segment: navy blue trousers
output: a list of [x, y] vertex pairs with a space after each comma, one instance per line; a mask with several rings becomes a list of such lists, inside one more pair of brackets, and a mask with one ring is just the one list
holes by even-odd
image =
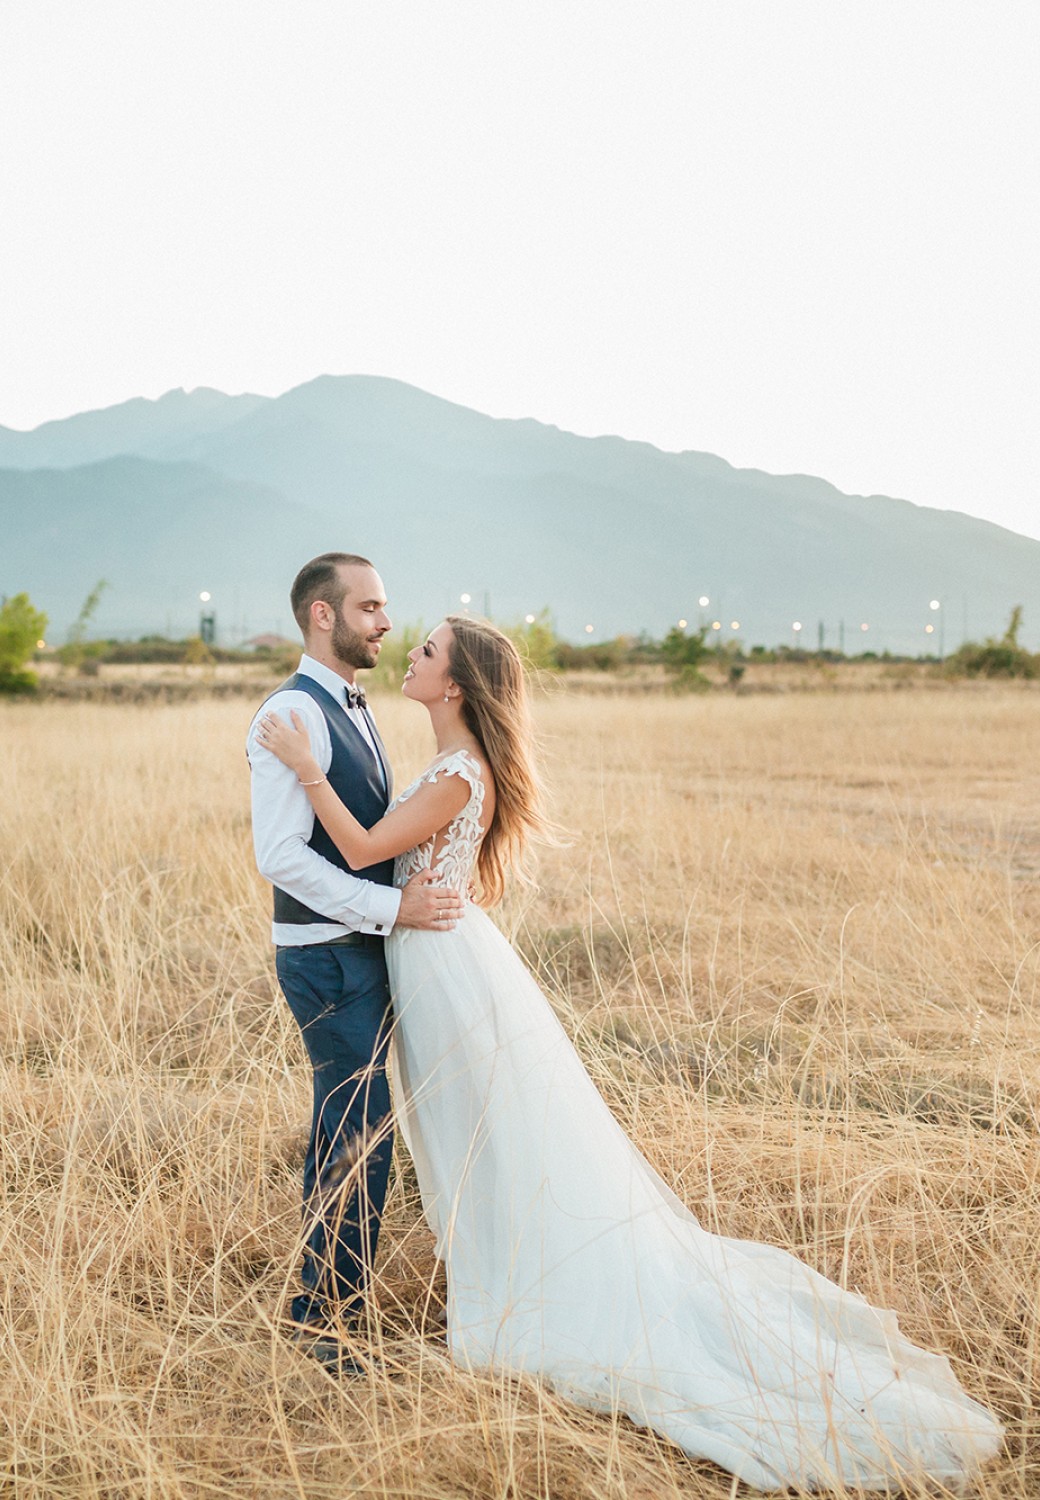
[[358, 946], [315, 944], [277, 949], [276, 968], [279, 983], [296, 1020], [313, 1069], [313, 1116], [304, 1169], [303, 1207], [306, 1236], [302, 1272], [302, 1292], [292, 1302], [292, 1317], [298, 1323], [355, 1322], [362, 1313], [365, 1293], [373, 1267], [392, 1154], [391, 1104], [386, 1069], [391, 1017], [390, 994], [382, 945]]

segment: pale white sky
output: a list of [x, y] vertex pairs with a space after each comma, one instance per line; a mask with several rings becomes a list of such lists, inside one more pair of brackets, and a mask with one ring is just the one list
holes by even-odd
[[882, 492], [974, 513], [1040, 537], [1039, 4], [1026, 0], [274, 0], [0, 0], [0, 424], [17, 427], [181, 385], [276, 393], [325, 372], [391, 375], [497, 416], [534, 416], [583, 433], [607, 432], [716, 453], [739, 465], [819, 474], [851, 492]]

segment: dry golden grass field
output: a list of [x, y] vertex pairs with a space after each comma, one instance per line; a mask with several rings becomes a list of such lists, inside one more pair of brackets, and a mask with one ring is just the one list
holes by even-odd
[[[573, 841], [540, 856], [538, 889], [516, 889], [499, 918], [530, 960], [619, 1121], [709, 1227], [779, 1243], [898, 1314], [909, 1336], [949, 1355], [963, 1383], [1006, 1422], [1008, 1446], [972, 1492], [989, 1498], [1040, 1496], [1040, 1018], [1040, 693], [1007, 689], [691, 697], [545, 694], [536, 707], [553, 807]], [[250, 704], [243, 698], [164, 704], [53, 702], [0, 705], [0, 1076], [4, 1201], [0, 1232], [0, 1497], [99, 1500], [385, 1496], [646, 1500], [738, 1494], [727, 1476], [628, 1424], [577, 1411], [534, 1383], [476, 1378], [449, 1366], [436, 1316], [440, 1286], [409, 1163], [400, 1149], [381, 1251], [377, 1340], [386, 1363], [378, 1376], [339, 1383], [285, 1342], [277, 1327], [295, 1277], [300, 1166], [310, 1086], [293, 1023], [273, 983], [265, 889], [252, 864], [243, 740]], [[402, 785], [430, 750], [421, 710], [390, 696], [376, 706]]]

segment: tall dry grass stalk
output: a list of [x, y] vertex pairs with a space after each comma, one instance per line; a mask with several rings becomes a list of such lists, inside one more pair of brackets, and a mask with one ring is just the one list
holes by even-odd
[[[613, 1110], [655, 1165], [711, 1228], [782, 1244], [881, 1305], [895, 1306], [909, 1335], [950, 1355], [964, 1383], [1008, 1423], [1008, 1453], [977, 1487], [989, 1498], [1040, 1494], [1035, 1395], [1040, 1265], [1037, 961], [1040, 805], [1034, 694], [994, 692], [726, 699], [544, 697], [537, 707], [556, 812], [574, 841], [543, 856], [539, 892], [517, 891], [500, 918], [532, 963]], [[439, 1283], [410, 1168], [400, 1151], [383, 1240], [376, 1341], [384, 1372], [339, 1384], [285, 1342], [277, 1328], [296, 1275], [299, 1176], [310, 1090], [294, 1026], [273, 983], [265, 890], [251, 865], [243, 702], [163, 707], [61, 704], [0, 707], [0, 1096], [5, 1204], [0, 1229], [0, 1494], [15, 1497], [408, 1497], [720, 1497], [733, 1493], [729, 1478], [625, 1423], [581, 1413], [531, 1382], [478, 1378], [450, 1367], [438, 1327]], [[419, 712], [394, 698], [378, 707], [402, 779], [420, 766], [429, 748]]]

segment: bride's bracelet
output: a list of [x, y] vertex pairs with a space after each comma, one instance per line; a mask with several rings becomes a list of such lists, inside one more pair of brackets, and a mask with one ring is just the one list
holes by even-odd
[[310, 781], [303, 781], [298, 778], [298, 784], [304, 787], [310, 787], [315, 786], [327, 781], [327, 777], [323, 775], [316, 780]]

